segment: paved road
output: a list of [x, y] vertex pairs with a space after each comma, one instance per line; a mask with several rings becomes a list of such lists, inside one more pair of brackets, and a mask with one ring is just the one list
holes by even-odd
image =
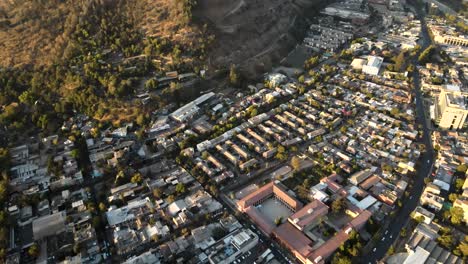
[[[391, 222], [391, 224], [384, 230], [381, 238], [375, 245], [376, 250], [370, 252], [362, 258], [362, 263], [375, 263], [383, 258], [390, 247], [398, 237], [400, 232], [406, 225], [410, 218], [410, 214], [417, 206], [424, 187], [424, 178], [430, 176], [432, 170], [434, 158], [434, 153], [431, 141], [431, 132], [426, 121], [423, 99], [420, 88], [420, 77], [417, 69], [413, 75], [414, 94], [416, 98], [416, 104], [417, 122], [422, 125], [423, 131], [422, 143], [424, 143], [427, 151], [422, 155], [421, 164], [416, 177], [414, 180], [413, 185], [409, 187], [410, 196], [403, 201], [403, 206]], [[420, 13], [419, 12], [418, 17], [421, 21], [422, 27], [422, 50], [423, 50], [430, 45], [430, 39], [424, 19], [424, 14]], [[415, 59], [411, 62], [416, 66], [418, 65], [417, 59]]]

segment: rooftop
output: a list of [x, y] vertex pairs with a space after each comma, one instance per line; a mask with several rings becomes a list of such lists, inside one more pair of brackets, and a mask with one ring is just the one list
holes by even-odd
[[328, 210], [328, 206], [318, 200], [313, 200], [313, 201], [305, 206], [294, 214], [288, 219], [290, 222], [301, 230], [312, 223], [319, 218], [327, 214]]

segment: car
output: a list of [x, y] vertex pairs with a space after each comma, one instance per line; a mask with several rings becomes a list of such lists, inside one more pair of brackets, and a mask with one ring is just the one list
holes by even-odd
[[430, 160], [427, 160], [428, 165], [430, 162]]
[[410, 196], [409, 199], [411, 200], [413, 197], [414, 196]]
[[385, 235], [388, 234], [388, 230], [386, 230], [385, 233]]
[[376, 252], [376, 248], [373, 248], [373, 252]]
[[392, 235], [390, 235], [390, 239], [392, 239]]
[[385, 237], [384, 237], [380, 240], [383, 241], [385, 240]]

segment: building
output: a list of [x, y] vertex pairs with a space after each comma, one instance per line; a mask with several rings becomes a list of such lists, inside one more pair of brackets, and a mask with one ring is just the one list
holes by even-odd
[[378, 75], [383, 62], [383, 58], [382, 57], [370, 56], [368, 58], [367, 64], [362, 66], [362, 70], [364, 74], [365, 73], [371, 75]]
[[147, 196], [146, 198], [129, 202], [128, 205], [118, 208], [109, 210], [106, 214], [107, 220], [110, 226], [114, 227], [123, 223], [134, 220], [139, 214], [143, 214], [143, 212], [149, 212], [150, 208], [153, 208], [153, 204]]
[[238, 209], [243, 212], [251, 206], [255, 206], [263, 202], [268, 199], [273, 197], [279, 200], [288, 206], [290, 209], [295, 211], [302, 208], [302, 203], [297, 200], [286, 192], [285, 188], [279, 181], [275, 181], [265, 185], [254, 192], [245, 197], [237, 203]]
[[284, 246], [290, 250], [295, 257], [302, 263], [307, 264], [324, 264], [327, 258], [328, 258], [344, 243], [345, 243], [353, 231], [357, 231], [361, 229], [370, 217], [371, 213], [366, 210], [364, 210], [330, 238], [325, 241], [321, 241], [321, 239], [313, 239], [297, 228], [290, 221], [281, 225], [273, 231], [274, 237]]
[[444, 198], [435, 194], [432, 193], [425, 190], [421, 196], [420, 199], [421, 204], [424, 205], [425, 205], [437, 211], [440, 211], [443, 207]]
[[314, 200], [292, 215], [288, 219], [289, 222], [298, 229], [302, 231], [308, 227], [319, 219], [327, 214], [329, 209], [327, 205], [318, 200]]
[[437, 263], [446, 263], [459, 264], [464, 263], [462, 259], [453, 254], [437, 245], [437, 243], [433, 237], [428, 237], [417, 228], [412, 234], [405, 246], [408, 253], [406, 258], [403, 264], [414, 264]]
[[183, 122], [193, 117], [197, 114], [200, 109], [199, 106], [210, 99], [211, 98], [216, 94], [212, 92], [210, 92], [199, 97], [193, 101], [181, 107], [175, 111], [170, 115], [170, 117], [177, 121], [182, 122]]
[[448, 85], [443, 89], [441, 90], [439, 96], [436, 101], [436, 103], [433, 107], [433, 119], [435, 119], [435, 123], [440, 127], [438, 128], [446, 129], [455, 130], [463, 128], [468, 114], [468, 110], [466, 104], [468, 94], [462, 91], [458, 86], [452, 85]]
[[464, 36], [456, 36], [449, 27], [443, 26], [430, 26], [430, 28], [434, 36], [434, 40], [437, 44], [446, 45], [459, 46], [464, 47], [468, 47], [468, 38]]
[[231, 263], [237, 259], [241, 255], [245, 253], [250, 250], [258, 244], [259, 239], [257, 235], [249, 229], [239, 229], [228, 235], [215, 244], [210, 248], [214, 252], [209, 255], [208, 259], [211, 264], [226, 264]]
[[148, 251], [138, 256], [135, 256], [131, 257], [124, 262], [122, 263], [125, 264], [158, 264], [160, 263], [159, 258], [157, 255], [150, 251]]
[[61, 211], [54, 214], [44, 216], [34, 220], [32, 223], [33, 232], [33, 236], [35, 240], [39, 240], [46, 237], [58, 234], [65, 231], [66, 214], [65, 211]]
[[422, 217], [424, 223], [429, 224], [431, 223], [435, 216], [434, 213], [431, 212], [427, 210], [420, 206], [417, 206], [412, 215], [413, 218], [416, 219], [420, 217]]
[[362, 70], [364, 65], [366, 65], [366, 63], [367, 63], [365, 59], [357, 58], [352, 61], [351, 66], [353, 69], [361, 71]]
[[353, 185], [357, 185], [364, 181], [372, 175], [372, 171], [368, 170], [365, 170], [354, 173], [349, 179], [349, 182], [353, 184]]
[[276, 181], [265, 185], [237, 202], [238, 210], [247, 214], [258, 226], [265, 234], [271, 234], [276, 227], [275, 221], [278, 219], [286, 219], [303, 207], [302, 203], [293, 197], [287, 192], [285, 187], [278, 181]]

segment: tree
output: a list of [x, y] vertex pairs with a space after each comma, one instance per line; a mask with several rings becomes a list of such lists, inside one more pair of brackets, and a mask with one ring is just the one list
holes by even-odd
[[145, 82], [145, 88], [151, 90], [156, 90], [154, 89], [158, 88], [158, 83], [156, 79], [154, 78], [153, 78], [149, 79], [149, 80]]
[[402, 228], [400, 232], [400, 236], [402, 237], [406, 237], [407, 233], [407, 232], [406, 228]]
[[304, 180], [302, 186], [307, 189], [309, 189], [311, 185], [311, 183], [309, 179], [308, 178]]
[[34, 243], [33, 245], [29, 247], [27, 253], [28, 251], [28, 255], [34, 258], [37, 258], [39, 255], [39, 248], [38, 244]]
[[136, 173], [132, 176], [131, 181], [133, 183], [141, 183], [143, 179], [142, 180], [142, 176], [141, 173]]
[[420, 63], [424, 63], [429, 62], [430, 59], [435, 49], [435, 46], [433, 45], [431, 45], [427, 48], [419, 55], [418, 60]]
[[216, 241], [224, 237], [227, 233], [223, 228], [219, 227], [215, 227], [212, 231], [212, 235], [213, 237]]
[[390, 115], [397, 116], [400, 112], [398, 108], [392, 108], [390, 112], [392, 114]]
[[292, 157], [291, 161], [291, 165], [296, 173], [301, 167], [301, 159], [299, 157], [295, 156], [293, 157]]
[[459, 195], [455, 193], [451, 193], [450, 195], [449, 193], [449, 199], [452, 203], [456, 200], [458, 199]]
[[444, 234], [441, 236], [437, 238], [438, 243], [445, 247], [450, 249], [453, 245], [453, 239], [452, 235], [448, 233], [449, 234]]
[[18, 98], [21, 103], [28, 105], [32, 105], [34, 102], [34, 98], [31, 92], [32, 91], [27, 90], [23, 92]]
[[462, 208], [455, 206], [451, 208], [449, 212], [450, 212], [450, 215], [451, 223], [457, 225], [461, 224], [464, 218], [464, 212]]
[[214, 185], [210, 185], [209, 189], [212, 195], [217, 196], [218, 194], [218, 188]]
[[401, 51], [397, 57], [396, 56], [395, 63], [395, 71], [400, 72], [402, 71], [404, 66], [406, 62], [405, 58], [406, 56], [406, 55], [405, 51]]
[[300, 75], [302, 76], [299, 76], [298, 81], [300, 83], [304, 83], [305, 80], [304, 75]]
[[275, 158], [279, 160], [284, 161], [288, 158], [288, 156], [284, 147], [280, 145], [279, 147], [278, 145], [277, 151], [277, 155], [276, 153]]
[[80, 155], [79, 149], [73, 149], [71, 152], [71, 154], [72, 158], [77, 159]]
[[185, 185], [182, 183], [178, 183], [176, 186], [176, 192], [180, 194], [184, 193], [186, 190]]
[[465, 236], [465, 241], [460, 241], [462, 242], [458, 245], [457, 249], [460, 250], [461, 254], [466, 257], [467, 255], [468, 257], [468, 236]]
[[382, 170], [384, 170], [386, 172], [391, 172], [393, 170], [392, 166], [391, 166], [388, 164], [383, 164], [382, 166]]
[[315, 57], [310, 57], [309, 59], [305, 61], [304, 66], [305, 69], [308, 70], [316, 66], [319, 62], [319, 57], [317, 56], [313, 56]]
[[343, 198], [339, 198], [335, 200], [332, 203], [331, 208], [332, 206], [332, 211], [334, 212], [338, 212], [342, 211], [345, 207], [346, 206], [345, 201]]
[[236, 67], [233, 65], [231, 65], [230, 69], [229, 80], [231, 85], [238, 85], [239, 79], [239, 78]]
[[455, 183], [455, 187], [457, 190], [461, 190], [464, 184], [465, 180], [465, 179], [458, 178]]
[[121, 181], [121, 180], [125, 178], [125, 176], [126, 176], [124, 171], [120, 170], [117, 174], [115, 178], [115, 183], [117, 183]]
[[457, 166], [456, 171], [457, 172], [461, 174], [465, 174], [468, 169], [468, 166], [465, 164], [459, 164], [461, 165]]
[[139, 114], [136, 119], [136, 122], [139, 126], [143, 126], [145, 123], [146, 119], [144, 114]]
[[99, 209], [102, 213], [103, 212], [107, 211], [107, 206], [102, 202], [100, 202], [99, 205]]
[[333, 264], [352, 264], [352, 262], [350, 258], [346, 256], [344, 256], [338, 252], [336, 252], [331, 262]]
[[395, 249], [393, 245], [391, 245], [387, 252], [388, 255], [393, 255], [395, 253]]
[[174, 195], [169, 195], [167, 198], [167, 202], [169, 203], [173, 203], [175, 200], [175, 199]]
[[418, 223], [422, 223], [425, 219], [423, 216], [419, 216], [413, 219]]
[[282, 223], [282, 217], [277, 217], [274, 221], [275, 225], [278, 226]]
[[0, 183], [0, 204], [2, 204], [4, 203], [8, 193], [8, 184], [7, 180], [1, 180]]
[[160, 199], [162, 196], [162, 191], [158, 188], [154, 188], [152, 192], [155, 199]]

